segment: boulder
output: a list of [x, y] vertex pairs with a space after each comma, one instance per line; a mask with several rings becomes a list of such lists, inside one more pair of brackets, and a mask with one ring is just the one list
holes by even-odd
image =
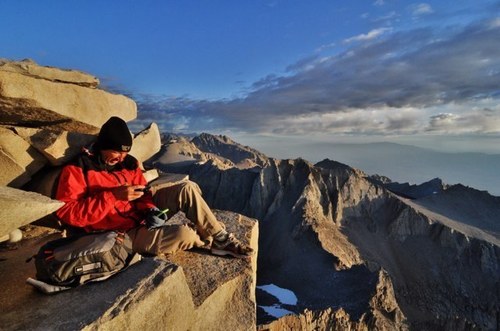
[[[24, 283], [26, 277], [34, 277], [34, 265], [24, 263], [26, 252], [35, 250], [45, 241], [55, 237], [47, 237], [42, 240], [25, 241], [17, 251], [0, 251], [5, 260], [0, 266], [0, 280], [3, 285], [3, 294], [0, 298], [0, 324], [3, 330], [143, 330], [254, 330], [256, 323], [255, 317], [256, 311], [255, 293], [256, 271], [256, 257], [246, 260], [220, 257], [211, 255], [205, 250], [194, 250], [186, 252], [180, 252], [165, 258], [145, 258], [125, 271], [103, 282], [87, 285], [51, 296], [43, 295]], [[217, 217], [224, 221], [230, 231], [236, 232], [237, 236], [257, 250], [258, 228], [256, 221], [234, 213], [226, 212], [217, 212]], [[11, 268], [8, 273], [4, 268]], [[179, 212], [178, 217], [184, 217]]]
[[12, 131], [6, 128], [0, 127], [0, 166], [3, 170], [0, 176], [0, 185], [8, 185], [14, 187], [19, 187], [28, 181], [31, 175], [35, 173], [43, 167], [48, 161], [32, 147], [24, 139], [17, 135]]
[[0, 236], [8, 234], [13, 230], [27, 224], [39, 219], [59, 209], [63, 204], [62, 202], [50, 199], [37, 193], [24, 191], [4, 186], [0, 186]]
[[151, 123], [151, 125], [142, 131], [138, 133], [134, 136], [133, 144], [130, 153], [133, 156], [141, 162], [143, 162], [147, 160], [160, 151], [161, 147], [161, 138], [160, 134], [159, 129], [156, 123]]
[[87, 87], [96, 88], [99, 84], [99, 80], [94, 76], [75, 70], [68, 70], [51, 67], [40, 66], [31, 60], [24, 60], [19, 62], [3, 60], [0, 59], [0, 71], [14, 72], [37, 78], [44, 79], [55, 82], [61, 82], [74, 84]]
[[0, 173], [0, 184], [4, 185], [8, 185], [12, 187], [20, 187], [24, 184], [30, 180], [30, 176], [24, 171], [26, 170], [14, 161], [10, 155], [6, 153], [0, 148], [0, 166], [2, 170]]
[[127, 121], [135, 119], [137, 112], [137, 107], [134, 101], [122, 95], [115, 95], [101, 90], [84, 87], [72, 84], [62, 83], [36, 78], [15, 72], [5, 71], [0, 71], [0, 124], [34, 127], [48, 126], [68, 131], [93, 134], [98, 132], [101, 125], [107, 121], [111, 116], [118, 116]]
[[54, 166], [63, 165], [81, 153], [82, 147], [86, 146], [93, 142], [97, 137], [94, 135], [75, 132], [71, 132], [54, 129], [42, 129], [15, 127], [16, 132], [31, 144], [35, 148], [46, 157], [50, 164]]

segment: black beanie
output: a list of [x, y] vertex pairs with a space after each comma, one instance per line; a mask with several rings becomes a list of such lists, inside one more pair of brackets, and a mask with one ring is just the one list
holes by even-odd
[[132, 137], [130, 132], [125, 121], [118, 117], [113, 116], [102, 126], [98, 136], [96, 145], [97, 149], [102, 150], [112, 150], [122, 152], [129, 152], [131, 148], [132, 144]]

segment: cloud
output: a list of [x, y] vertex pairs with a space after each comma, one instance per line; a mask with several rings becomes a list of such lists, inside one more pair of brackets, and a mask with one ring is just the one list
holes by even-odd
[[492, 20], [491, 20], [490, 24], [490, 28], [494, 29], [495, 28], [499, 28], [500, 26], [500, 17], [499, 17], [497, 18], [496, 18]]
[[316, 52], [322, 52], [322, 51], [336, 47], [338, 45], [334, 42], [332, 43], [326, 44], [319, 46], [321, 47], [316, 48]]
[[373, 20], [374, 23], [386, 22], [390, 23], [391, 21], [399, 18], [400, 16], [396, 11], [392, 11], [382, 16], [378, 17], [374, 19]]
[[369, 41], [374, 39], [391, 30], [390, 28], [380, 28], [372, 30], [370, 32], [349, 38], [344, 40], [344, 43], [349, 43], [359, 41]]
[[462, 28], [439, 31], [431, 28], [384, 34], [368, 43], [353, 43], [343, 52], [328, 57], [310, 56], [288, 67], [287, 75], [270, 75], [253, 84], [245, 97], [229, 100], [210, 101], [160, 96], [143, 96], [138, 99], [139, 112], [138, 121], [156, 120], [165, 130], [175, 128], [189, 132], [198, 131], [219, 132], [225, 130], [236, 132], [274, 134], [296, 134], [311, 135], [317, 132], [367, 135], [372, 134], [396, 134], [435, 133], [452, 134], [466, 132], [500, 134], [500, 46], [498, 42], [500, 27], [485, 21]]
[[430, 117], [428, 126], [425, 130], [430, 132], [451, 133], [455, 134], [472, 133], [483, 134], [500, 133], [500, 117], [491, 109], [480, 109], [476, 110], [471, 110], [463, 114], [444, 113], [435, 115]]
[[383, 0], [376, 0], [374, 3], [375, 6], [383, 6], [385, 3], [385, 1]]
[[415, 16], [419, 16], [433, 13], [434, 12], [432, 8], [429, 4], [425, 3], [419, 3], [421, 4], [416, 4], [411, 6], [412, 15]]
[[452, 128], [458, 117], [456, 115], [449, 113], [444, 113], [440, 114], [434, 115], [430, 117], [429, 126], [427, 129], [429, 131], [441, 131], [444, 129]]

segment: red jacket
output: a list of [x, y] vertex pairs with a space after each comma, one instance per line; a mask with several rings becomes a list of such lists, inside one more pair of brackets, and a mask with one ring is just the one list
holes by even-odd
[[141, 198], [131, 201], [125, 201], [117, 200], [110, 190], [110, 188], [123, 185], [146, 185], [146, 181], [136, 159], [128, 155], [122, 163], [117, 165], [110, 171], [105, 170], [105, 166], [93, 154], [86, 154], [79, 157], [75, 163], [65, 166], [62, 171], [57, 188], [56, 199], [66, 203], [55, 213], [61, 221], [75, 227], [83, 228], [88, 232], [102, 230], [115, 230], [126, 231], [136, 226], [143, 220], [148, 209], [154, 207], [151, 194], [146, 192]]

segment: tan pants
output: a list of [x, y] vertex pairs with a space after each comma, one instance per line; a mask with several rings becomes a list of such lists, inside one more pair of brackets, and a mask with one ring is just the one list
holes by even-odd
[[130, 230], [128, 233], [133, 241], [133, 248], [135, 252], [157, 255], [162, 253], [165, 254], [173, 253], [180, 250], [187, 250], [194, 247], [200, 247], [206, 245], [206, 240], [223, 229], [223, 227], [218, 221], [204, 200], [202, 196], [201, 190], [197, 184], [190, 181], [186, 181], [170, 187], [163, 188], [154, 194], [154, 202], [161, 209], [169, 208], [168, 215], [171, 216], [180, 211], [184, 212], [186, 216], [194, 225], [195, 229], [185, 225], [168, 225], [155, 230], [150, 231], [144, 226], [140, 226]]

